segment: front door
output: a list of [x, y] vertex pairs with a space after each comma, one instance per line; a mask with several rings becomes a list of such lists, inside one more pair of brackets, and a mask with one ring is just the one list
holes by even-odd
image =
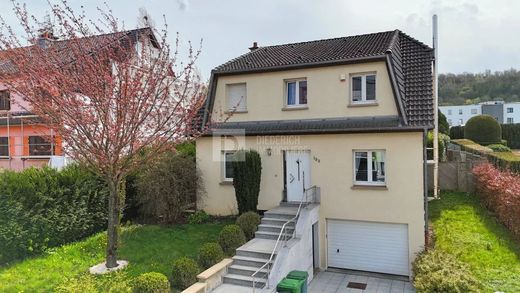
[[310, 151], [286, 151], [286, 157], [285, 155], [286, 165], [286, 180], [287, 202], [300, 202], [303, 196], [305, 188], [309, 188], [311, 186], [310, 159]]

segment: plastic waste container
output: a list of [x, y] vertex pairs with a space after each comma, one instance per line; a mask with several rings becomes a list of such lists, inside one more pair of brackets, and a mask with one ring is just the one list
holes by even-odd
[[294, 270], [289, 273], [286, 278], [288, 279], [299, 280], [303, 281], [303, 285], [301, 291], [303, 293], [307, 293], [307, 288], [308, 276], [309, 276], [308, 272], [304, 271], [302, 271]]
[[285, 278], [277, 285], [277, 292], [280, 293], [301, 293], [301, 288], [303, 284], [302, 284], [301, 280], [297, 280]]

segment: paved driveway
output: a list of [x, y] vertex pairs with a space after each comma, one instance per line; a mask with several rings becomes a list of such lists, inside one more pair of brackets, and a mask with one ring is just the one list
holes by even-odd
[[[309, 292], [328, 293], [364, 292], [381, 293], [415, 293], [413, 286], [407, 281], [402, 280], [390, 277], [386, 277], [381, 275], [361, 274], [334, 272], [325, 271], [317, 274], [309, 286]], [[365, 290], [350, 288], [346, 286], [351, 282], [366, 284]]]

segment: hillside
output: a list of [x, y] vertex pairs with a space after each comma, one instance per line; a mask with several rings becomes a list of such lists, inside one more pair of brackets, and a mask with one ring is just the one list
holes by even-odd
[[495, 72], [488, 71], [481, 73], [468, 73], [456, 74], [448, 73], [439, 75], [439, 103], [442, 105], [449, 105], [470, 104], [493, 100], [503, 100], [507, 102], [520, 102], [520, 71], [513, 69]]

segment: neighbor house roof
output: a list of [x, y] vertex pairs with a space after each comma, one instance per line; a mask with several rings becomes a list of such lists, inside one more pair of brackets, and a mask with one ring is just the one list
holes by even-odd
[[[212, 72], [212, 77], [210, 81], [210, 91], [204, 111], [204, 123], [208, 123], [213, 106], [216, 86], [219, 76], [260, 72], [277, 71], [313, 67], [329, 66], [354, 63], [378, 61], [386, 61], [399, 115], [400, 127], [421, 128], [432, 128], [434, 116], [433, 97], [433, 78], [432, 73], [433, 49], [398, 30], [384, 32], [297, 43], [260, 47], [227, 62], [215, 68]], [[232, 124], [228, 123], [221, 127], [226, 127]]]

